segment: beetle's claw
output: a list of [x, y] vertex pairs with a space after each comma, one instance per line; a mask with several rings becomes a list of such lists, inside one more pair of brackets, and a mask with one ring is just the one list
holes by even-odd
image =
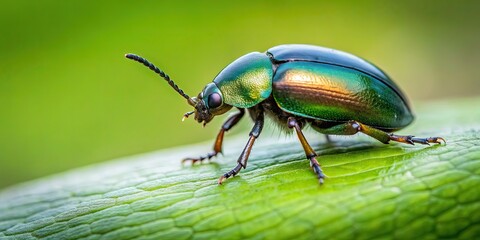
[[227, 179], [232, 176], [235, 176], [236, 174], [237, 173], [233, 171], [235, 170], [232, 170], [228, 172], [221, 176], [220, 177], [218, 180], [218, 185], [222, 185], [223, 182]]
[[219, 152], [213, 151], [215, 152], [211, 152], [204, 156], [201, 156], [197, 158], [186, 158], [182, 159], [181, 163], [184, 164], [186, 162], [191, 161], [193, 166], [196, 162], [203, 162], [205, 159], [210, 160], [211, 158], [216, 156]]
[[186, 162], [191, 161], [191, 165], [194, 165], [197, 161], [201, 161], [200, 159], [188, 158], [184, 158], [184, 160], [183, 158], [181, 162], [183, 166]]
[[323, 185], [324, 181], [324, 178], [319, 178], [319, 184], [322, 185]]
[[434, 137], [433, 140], [434, 138], [434, 143], [441, 144], [443, 142], [446, 146], [446, 140], [444, 138], [440, 137]]
[[218, 185], [222, 185], [222, 183], [226, 178], [223, 174], [218, 180]]

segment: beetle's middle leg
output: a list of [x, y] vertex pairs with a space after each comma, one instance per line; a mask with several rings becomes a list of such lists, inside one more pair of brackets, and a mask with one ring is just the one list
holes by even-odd
[[206, 154], [206, 155], [198, 157], [199, 158], [186, 158], [182, 160], [182, 164], [183, 163], [187, 161], [192, 161], [192, 165], [193, 164], [198, 161], [202, 161], [206, 159], [210, 159], [215, 156], [219, 153], [222, 153], [222, 149], [224, 134], [226, 132], [236, 125], [244, 115], [245, 111], [244, 109], [239, 108], [239, 112], [231, 116], [225, 121], [217, 135], [213, 148], [213, 151]]
[[435, 143], [439, 144], [446, 141], [440, 137], [418, 138], [408, 135], [409, 136], [396, 135], [392, 133], [388, 133], [370, 126], [360, 123], [356, 121], [349, 121], [344, 123], [328, 128], [323, 129], [318, 127], [319, 126], [314, 126], [316, 130], [320, 132], [325, 134], [348, 135], [352, 135], [358, 132], [361, 132], [380, 141], [381, 142], [387, 144], [391, 141], [394, 141], [413, 145], [416, 143], [428, 145], [431, 143]]
[[312, 168], [315, 174], [316, 174], [320, 184], [323, 184], [324, 178], [326, 177], [321, 168], [317, 160], [316, 159], [317, 154], [316, 153], [309, 144], [306, 139], [301, 130], [301, 126], [300, 125], [294, 117], [289, 117], [287, 121], [287, 122], [289, 128], [293, 128], [297, 134], [299, 140], [301, 144], [304, 149], [306, 156], [306, 158], [310, 160], [310, 165]]

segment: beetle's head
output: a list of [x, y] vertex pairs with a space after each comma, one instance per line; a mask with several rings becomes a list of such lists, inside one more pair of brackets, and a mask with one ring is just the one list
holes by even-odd
[[232, 106], [224, 103], [222, 94], [214, 82], [213, 82], [206, 85], [202, 92], [200, 92], [198, 96], [187, 100], [188, 103], [196, 109], [191, 112], [186, 113], [183, 117], [188, 117], [189, 115], [194, 114], [194, 119], [200, 123], [204, 122], [203, 123], [204, 126], [213, 119], [214, 116], [223, 114], [224, 113], [231, 109]]
[[144, 58], [134, 54], [126, 54], [125, 56], [128, 58], [141, 63], [155, 72], [168, 82], [167, 83], [183, 97], [187, 100], [188, 104], [194, 107], [195, 110], [184, 114], [184, 118], [186, 118], [194, 113], [194, 117], [199, 123], [203, 123], [204, 126], [213, 119], [214, 115], [219, 115], [224, 113], [231, 109], [232, 106], [224, 103], [222, 94], [214, 82], [207, 84], [201, 93], [196, 97], [191, 98], [186, 94], [172, 81], [168, 75]]

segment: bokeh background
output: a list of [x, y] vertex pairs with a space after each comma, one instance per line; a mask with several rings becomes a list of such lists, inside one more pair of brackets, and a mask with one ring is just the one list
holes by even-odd
[[[287, 43], [307, 43], [339, 49], [361, 56], [381, 67], [398, 83], [410, 99], [414, 107], [421, 102], [480, 95], [480, 30], [478, 1], [304, 1], [129, 1], [20, 1], [0, 1], [0, 189], [20, 182], [73, 168], [128, 155], [206, 140], [213, 140], [223, 118], [218, 118], [205, 128], [191, 120], [181, 123], [182, 114], [192, 109], [167, 84], [145, 68], [124, 58], [124, 53], [133, 52], [144, 56], [163, 69], [190, 95], [195, 95], [225, 66], [243, 54], [254, 51], [264, 51], [272, 46]], [[234, 133], [245, 131], [249, 124], [246, 120]]]

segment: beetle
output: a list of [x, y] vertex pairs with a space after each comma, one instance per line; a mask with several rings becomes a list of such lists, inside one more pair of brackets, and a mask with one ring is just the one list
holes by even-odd
[[248, 159], [254, 143], [261, 133], [264, 125], [265, 115], [286, 131], [295, 131], [319, 183], [323, 184], [325, 176], [317, 160], [317, 155], [306, 139], [302, 130], [307, 124], [322, 134], [331, 135], [351, 135], [361, 132], [386, 144], [392, 141], [411, 144], [447, 143], [442, 137], [417, 138], [410, 135], [398, 135], [391, 133], [409, 125], [414, 118], [407, 99], [398, 86], [380, 69], [368, 61], [346, 52], [318, 46], [298, 44], [289, 44], [272, 47], [264, 53], [256, 52], [249, 53], [239, 58], [227, 66], [195, 97], [189, 97], [161, 70], [144, 58], [134, 54], [126, 54], [127, 58], [140, 62], [158, 74], [195, 109], [184, 114], [184, 119], [193, 114], [196, 121], [206, 126], [215, 116], [223, 114], [233, 108], [237, 108], [238, 112], [230, 116], [223, 124], [216, 138], [212, 152], [196, 158], [185, 158], [183, 162], [189, 161], [193, 163], [211, 158], [222, 152], [224, 134], [238, 123], [247, 110], [254, 124], [249, 134], [249, 138], [233, 169], [227, 172], [218, 179], [218, 184], [239, 173], [242, 168], [246, 168]]

